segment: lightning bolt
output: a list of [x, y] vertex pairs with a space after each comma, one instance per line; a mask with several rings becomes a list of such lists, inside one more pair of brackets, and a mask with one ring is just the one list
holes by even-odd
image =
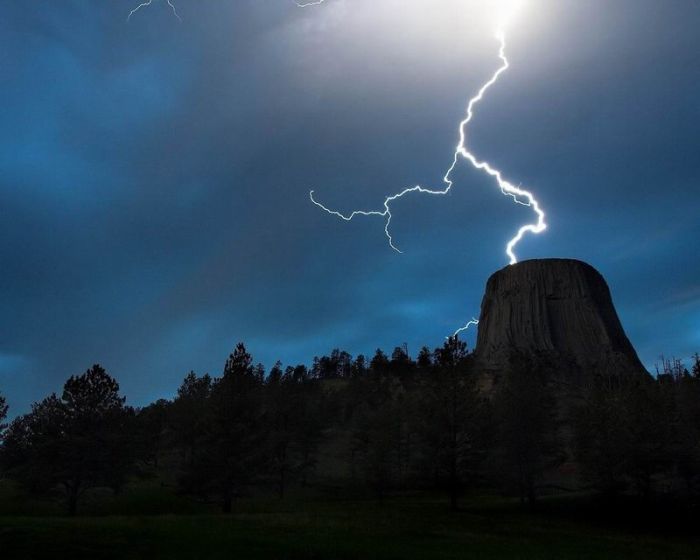
[[495, 179], [502, 193], [512, 198], [514, 202], [532, 208], [537, 217], [536, 222], [522, 226], [506, 246], [506, 253], [510, 260], [510, 264], [514, 264], [518, 261], [514, 250], [526, 233], [538, 234], [546, 229], [545, 214], [532, 193], [517, 186], [504, 179], [501, 172], [485, 161], [480, 161], [466, 146], [466, 127], [473, 119], [475, 106], [482, 100], [487, 90], [497, 82], [499, 78], [510, 66], [505, 54], [506, 44], [504, 33], [500, 31], [495, 34], [499, 44], [499, 55], [501, 65], [490, 78], [468, 102], [466, 116], [459, 124], [459, 142], [455, 150], [452, 163], [443, 177], [444, 188], [440, 189], [426, 188], [420, 185], [409, 187], [395, 194], [386, 197], [383, 204], [383, 210], [356, 210], [349, 214], [345, 214], [327, 207], [315, 199], [313, 189], [309, 193], [311, 202], [326, 212], [348, 222], [358, 216], [380, 216], [386, 218], [384, 231], [391, 248], [399, 253], [403, 253], [395, 244], [390, 231], [392, 215], [390, 206], [392, 202], [414, 192], [432, 195], [448, 195], [454, 184], [451, 176], [461, 159], [467, 160], [475, 168], [485, 172]]
[[[511, 197], [514, 202], [532, 208], [537, 218], [535, 222], [521, 226], [507, 244], [505, 250], [511, 264], [517, 263], [515, 249], [526, 233], [539, 234], [547, 228], [546, 217], [533, 193], [515, 185], [503, 178], [502, 173], [487, 162], [479, 160], [467, 147], [466, 138], [466, 130], [474, 115], [474, 108], [484, 97], [486, 93], [510, 66], [506, 53], [506, 45], [505, 34], [500, 29], [495, 36], [499, 44], [498, 54], [501, 64], [491, 77], [468, 102], [465, 118], [459, 123], [459, 142], [455, 150], [452, 163], [443, 177], [444, 189], [431, 189], [418, 185], [407, 188], [395, 194], [386, 197], [383, 204], [383, 210], [356, 210], [349, 214], [345, 214], [327, 207], [315, 199], [313, 189], [308, 193], [311, 202], [326, 212], [348, 222], [358, 216], [380, 216], [386, 218], [384, 230], [390, 247], [399, 253], [403, 253], [394, 243], [390, 229], [391, 221], [393, 217], [390, 206], [392, 202], [414, 192], [432, 195], [448, 195], [454, 184], [451, 175], [461, 160], [466, 160], [475, 168], [486, 173], [494, 179], [504, 195]], [[477, 318], [472, 318], [466, 325], [456, 330], [452, 336], [456, 337], [459, 333], [479, 324]]]
[[297, 7], [303, 8], [312, 6], [316, 6], [321, 4], [325, 2], [325, 0], [311, 0], [307, 2], [300, 2], [296, 0], [293, 0]]
[[479, 322], [476, 318], [473, 318], [469, 321], [468, 321], [466, 325], [458, 329], [453, 333], [452, 338], [457, 337], [460, 332], [466, 331], [472, 326], [476, 326], [480, 323]]
[[[150, 6], [154, 0], [146, 0], [140, 4], [130, 11], [129, 15], [127, 17], [127, 22], [130, 21], [131, 17], [137, 12], [143, 8]], [[182, 20], [177, 11], [174, 5], [171, 0], [166, 0], [167, 4], [171, 9], [174, 16], [182, 23]]]

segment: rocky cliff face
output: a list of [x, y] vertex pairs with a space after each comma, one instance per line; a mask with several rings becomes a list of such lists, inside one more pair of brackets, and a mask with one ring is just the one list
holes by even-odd
[[481, 308], [476, 349], [477, 360], [485, 370], [498, 370], [506, 366], [512, 351], [543, 354], [581, 372], [622, 373], [639, 373], [645, 371], [623, 329], [614, 307], [608, 286], [600, 273], [584, 262], [566, 259], [540, 259], [521, 262], [498, 271], [488, 280]]

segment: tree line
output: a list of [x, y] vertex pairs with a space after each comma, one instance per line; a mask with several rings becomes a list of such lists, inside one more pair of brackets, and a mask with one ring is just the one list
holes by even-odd
[[513, 494], [532, 505], [543, 492], [586, 489], [609, 497], [632, 492], [646, 498], [659, 493], [696, 500], [700, 481], [700, 358], [697, 354], [689, 371], [677, 360], [663, 361], [657, 376], [590, 374], [574, 385], [549, 357], [514, 354], [504, 371], [485, 373], [462, 341], [453, 337], [434, 350], [423, 348], [415, 359], [399, 346], [389, 356], [378, 349], [371, 359], [338, 350], [314, 360], [311, 367], [274, 365], [269, 371], [255, 363], [243, 344], [238, 344], [227, 360], [220, 376], [187, 374], [172, 400], [162, 399], [139, 409], [127, 405], [116, 380], [98, 365], [67, 380], [62, 391], [33, 404], [31, 411], [3, 425], [8, 412], [5, 400], [0, 394], [0, 473], [34, 495], [62, 493], [69, 514], [77, 513], [82, 494], [93, 488], [107, 488], [118, 494], [134, 478], [151, 477], [172, 481], [178, 492], [203, 501], [217, 501], [225, 513], [234, 510], [236, 498], [258, 492], [274, 492], [282, 499], [291, 488], [367, 490], [380, 500], [396, 492], [443, 491], [453, 509], [466, 489], [477, 488]]

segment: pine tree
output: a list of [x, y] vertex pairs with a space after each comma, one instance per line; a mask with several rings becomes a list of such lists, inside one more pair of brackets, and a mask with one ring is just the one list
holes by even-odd
[[38, 491], [49, 490], [57, 484], [65, 490], [69, 514], [75, 515], [79, 498], [89, 487], [104, 486], [119, 490], [134, 467], [137, 449], [131, 436], [133, 425], [134, 411], [124, 405], [126, 398], [119, 396], [119, 385], [101, 366], [95, 365], [80, 376], [73, 376], [66, 382], [61, 398], [53, 395], [33, 405], [31, 412], [13, 421], [7, 432], [3, 447], [3, 462], [10, 475], [32, 490]]

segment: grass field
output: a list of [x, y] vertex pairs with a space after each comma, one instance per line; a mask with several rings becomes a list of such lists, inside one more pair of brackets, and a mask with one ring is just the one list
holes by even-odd
[[[442, 499], [414, 498], [393, 498], [381, 504], [371, 500], [248, 500], [239, 503], [237, 512], [229, 516], [213, 513], [166, 515], [100, 515], [72, 518], [57, 516], [0, 516], [0, 558], [84, 558], [251, 559], [260, 558], [291, 559], [351, 559], [384, 558], [399, 559], [516, 558], [521, 559], [622, 558], [647, 559], [700, 558], [700, 539], [692, 534], [693, 521], [679, 531], [677, 524], [638, 515], [627, 518], [618, 513], [594, 514], [579, 500], [546, 500], [537, 512], [529, 512], [510, 500], [474, 497], [465, 501], [463, 511], [451, 513]], [[133, 495], [111, 503], [112, 510], [143, 510], [144, 502], [153, 499], [140, 497], [135, 504]]]

